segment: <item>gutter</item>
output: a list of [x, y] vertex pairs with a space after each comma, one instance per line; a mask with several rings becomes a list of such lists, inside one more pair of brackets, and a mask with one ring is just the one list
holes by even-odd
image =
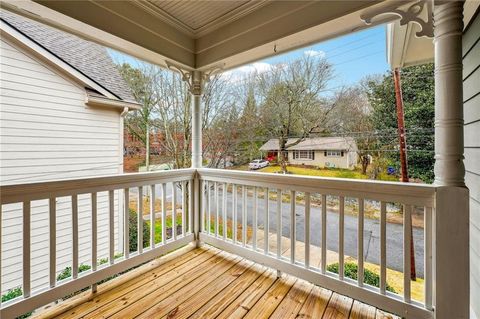
[[141, 106], [139, 103], [120, 100], [115, 100], [108, 98], [95, 95], [92, 95], [87, 92], [86, 97], [85, 105], [93, 107], [106, 107], [113, 108], [122, 109], [122, 116], [125, 116], [126, 112], [130, 110], [140, 110]]

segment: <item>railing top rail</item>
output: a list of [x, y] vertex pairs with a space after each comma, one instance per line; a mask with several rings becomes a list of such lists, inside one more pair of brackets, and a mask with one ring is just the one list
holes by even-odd
[[293, 189], [297, 191], [317, 192], [321, 194], [351, 197], [356, 197], [374, 200], [393, 202], [398, 202], [415, 205], [432, 207], [436, 188], [434, 185], [366, 180], [357, 180], [341, 178], [333, 178], [310, 176], [287, 175], [270, 173], [248, 172], [231, 170], [209, 169], [203, 168], [198, 170], [199, 178], [208, 180], [241, 184], [262, 187], [289, 189]]
[[5, 204], [44, 199], [52, 197], [59, 197], [72, 195], [134, 187], [153, 184], [164, 183], [175, 181], [189, 180], [195, 176], [196, 170], [191, 168], [154, 172], [120, 174], [85, 178], [56, 180], [52, 181], [0, 186], [0, 204]]

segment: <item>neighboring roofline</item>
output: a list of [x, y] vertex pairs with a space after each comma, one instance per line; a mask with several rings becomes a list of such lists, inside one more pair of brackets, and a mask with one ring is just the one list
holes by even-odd
[[87, 76], [80, 72], [75, 68], [61, 59], [27, 36], [3, 20], [0, 20], [0, 30], [4, 33], [1, 35], [11, 39], [19, 43], [23, 46], [28, 48], [45, 61], [54, 67], [65, 72], [70, 76], [76, 79], [84, 85], [93, 89], [110, 99], [120, 101], [120, 99], [115, 95], [96, 82], [91, 79]]
[[130, 102], [122, 100], [114, 100], [104, 97], [94, 95], [90, 94], [87, 91], [86, 95], [86, 99], [85, 103], [87, 106], [100, 107], [110, 107], [117, 108], [122, 110], [126, 108], [128, 108], [128, 110], [140, 110], [142, 106], [138, 103], [134, 102]]
[[[351, 137], [351, 142], [355, 143], [353, 144], [349, 147], [343, 147], [343, 146], [332, 148], [318, 148], [317, 149], [318, 145], [315, 145], [308, 149], [306, 145], [305, 148], [299, 149], [294, 148], [299, 144], [290, 147], [285, 150], [287, 151], [291, 151], [310, 150], [323, 151], [334, 150], [338, 150], [352, 152], [357, 152], [356, 148], [357, 146], [355, 140]], [[270, 139], [262, 145], [259, 149], [259, 150], [264, 151], [279, 151], [279, 149], [275, 148], [266, 148], [265, 146], [272, 141], [278, 141], [278, 139], [274, 138]], [[333, 138], [344, 139], [344, 142], [348, 144], [350, 142], [346, 139], [350, 139], [347, 137], [324, 137], [325, 139], [329, 138]], [[311, 138], [305, 138], [305, 140], [318, 139], [323, 137], [313, 137]], [[331, 142], [334, 143], [336, 142]]]

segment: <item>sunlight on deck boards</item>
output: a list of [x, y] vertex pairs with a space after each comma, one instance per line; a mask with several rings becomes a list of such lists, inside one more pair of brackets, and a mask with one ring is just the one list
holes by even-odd
[[85, 292], [38, 314], [35, 318], [170, 318], [347, 318], [398, 318], [370, 306], [291, 276], [283, 274], [280, 279], [276, 277], [276, 271], [255, 263], [236, 255], [230, 254], [209, 246], [195, 249], [184, 249], [155, 260], [138, 268], [131, 272], [99, 286], [97, 293]]

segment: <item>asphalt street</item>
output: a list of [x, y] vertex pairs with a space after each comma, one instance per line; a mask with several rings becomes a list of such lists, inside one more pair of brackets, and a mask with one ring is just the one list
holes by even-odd
[[[403, 271], [403, 225], [399, 224], [387, 223], [387, 267], [399, 271]], [[364, 218], [364, 261], [376, 264], [380, 263], [380, 220]], [[344, 238], [344, 249], [345, 255], [357, 258], [357, 216], [345, 215]], [[328, 250], [338, 252], [339, 236], [339, 214], [334, 211], [327, 210], [327, 237], [326, 244]], [[423, 278], [424, 265], [423, 228], [413, 228], [413, 235], [417, 276]], [[321, 207], [316, 207], [312, 205], [310, 214], [311, 218], [310, 224], [311, 244], [317, 246], [321, 246], [321, 231], [322, 227], [321, 214]], [[305, 235], [305, 206], [296, 203], [296, 240], [303, 242]], [[282, 203], [282, 235], [290, 238], [290, 203]], [[277, 202], [269, 200], [269, 231], [276, 233], [277, 213]], [[263, 228], [265, 216], [265, 200], [259, 198], [257, 202], [258, 208], [258, 227]], [[247, 222], [248, 226], [253, 226], [253, 199], [250, 195], [247, 201]], [[237, 203], [237, 223], [242, 223], [242, 206], [243, 202], [239, 193]], [[232, 195], [228, 192], [227, 199], [227, 217], [232, 220]], [[222, 215], [221, 208], [221, 191], [219, 197], [220, 216]], [[212, 216], [215, 216], [215, 207], [211, 205]], [[212, 191], [212, 202], [213, 204], [213, 189]]]

